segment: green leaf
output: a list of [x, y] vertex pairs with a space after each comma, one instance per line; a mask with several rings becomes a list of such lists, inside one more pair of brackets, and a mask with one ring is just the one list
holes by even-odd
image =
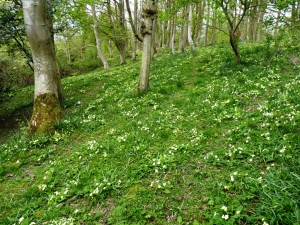
[[183, 220], [181, 216], [179, 216], [177, 217], [177, 221], [180, 225], [183, 221]]

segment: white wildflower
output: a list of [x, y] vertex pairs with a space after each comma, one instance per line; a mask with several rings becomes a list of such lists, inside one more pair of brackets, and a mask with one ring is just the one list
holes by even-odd
[[19, 218], [19, 224], [23, 222], [22, 221], [24, 220], [24, 217], [20, 217], [22, 218]]
[[227, 211], [228, 208], [226, 206], [222, 206], [221, 209], [225, 211]]
[[234, 181], [234, 177], [232, 176], [230, 176], [230, 179], [233, 183]]
[[222, 215], [222, 218], [226, 220], [230, 219], [229, 218], [229, 215], [225, 214], [227, 215]]

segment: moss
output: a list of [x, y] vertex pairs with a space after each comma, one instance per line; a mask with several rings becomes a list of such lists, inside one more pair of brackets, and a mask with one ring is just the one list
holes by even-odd
[[37, 96], [34, 102], [33, 114], [32, 115], [29, 129], [30, 133], [40, 134], [50, 132], [50, 133], [54, 132], [54, 126], [55, 122], [59, 120], [61, 117], [61, 109], [59, 101], [55, 94], [49, 93], [48, 93]]

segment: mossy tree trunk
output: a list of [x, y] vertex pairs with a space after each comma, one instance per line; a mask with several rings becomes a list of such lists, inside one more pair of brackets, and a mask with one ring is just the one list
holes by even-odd
[[53, 43], [49, 29], [47, 25], [46, 6], [46, 0], [22, 0], [23, 5], [24, 19], [26, 26], [26, 30], [33, 57], [34, 67], [35, 90], [34, 95], [34, 105], [32, 117], [30, 123], [30, 132], [38, 134], [54, 131], [54, 123], [61, 118], [61, 109], [59, 99], [59, 89], [57, 79], [59, 76], [59, 72], [57, 66], [55, 53]]

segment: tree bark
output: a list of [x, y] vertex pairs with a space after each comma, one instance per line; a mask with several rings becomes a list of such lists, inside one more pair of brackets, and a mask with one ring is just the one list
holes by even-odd
[[128, 14], [129, 22], [131, 26], [133, 34], [134, 34], [135, 38], [141, 42], [143, 41], [141, 37], [139, 36], [137, 32], [136, 25], [137, 23], [136, 22], [137, 6], [137, 0], [135, 0], [134, 5], [134, 21], [133, 21], [130, 7], [129, 2], [129, 0], [125, 0], [126, 4], [126, 6]]
[[111, 58], [113, 58], [113, 51], [112, 42], [110, 39], [108, 42], [109, 56]]
[[208, 0], [207, 5], [207, 14], [206, 25], [205, 34], [204, 45], [205, 47], [208, 43], [208, 33], [209, 29], [208, 26], [209, 28], [210, 16], [210, 3]]
[[257, 41], [260, 41], [261, 40], [261, 36], [263, 24], [264, 21], [263, 21], [266, 10], [267, 4], [266, 0], [260, 0], [260, 4], [259, 17], [257, 28]]
[[120, 60], [120, 64], [126, 64], [126, 43], [123, 41], [117, 41], [116, 39], [115, 44], [119, 53]]
[[171, 21], [172, 25], [171, 23], [170, 28], [171, 26], [170, 33], [171, 31], [170, 36], [170, 46], [173, 56], [176, 52], [175, 46], [175, 42], [176, 26], [176, 13], [175, 15]]
[[114, 14], [116, 19], [114, 21], [110, 1], [111, 0], [106, 1], [107, 7], [107, 15], [110, 22], [112, 33], [110, 36], [111, 40], [114, 42], [119, 53], [120, 59], [120, 63], [122, 64], [126, 64], [126, 56], [127, 52], [126, 49], [127, 39], [127, 35], [125, 23], [124, 1], [125, 0], [120, 0], [119, 2], [115, 1], [114, 0], [115, 5], [114, 10], [115, 8], [115, 12]]
[[[247, 11], [249, 10], [250, 4], [250, 0], [241, 1], [241, 5], [240, 6], [241, 8], [239, 13], [237, 13], [238, 11], [236, 7], [236, 6], [231, 7], [233, 6], [228, 1], [222, 0], [221, 3], [221, 7], [224, 14], [227, 20], [229, 28], [229, 32], [230, 44], [234, 53], [235, 57], [235, 60], [236, 64], [241, 64], [241, 61], [238, 49], [238, 42], [242, 33], [238, 30], [245, 16]], [[232, 14], [232, 11], [235, 11], [235, 14]]]
[[237, 65], [241, 64], [241, 61], [238, 49], [238, 40], [233, 31], [230, 31], [230, 44], [234, 52], [235, 58], [235, 62]]
[[94, 24], [93, 25], [94, 35], [95, 35], [97, 51], [99, 59], [102, 61], [104, 69], [109, 69], [109, 65], [107, 60], [102, 50], [102, 42], [100, 38], [100, 34], [98, 28], [99, 28], [98, 19], [96, 13], [95, 5], [93, 4], [92, 3], [91, 8], [93, 19]]
[[257, 30], [258, 13], [258, 1], [256, 0], [254, 0], [252, 4], [253, 4], [251, 12], [250, 22], [251, 21], [250, 25], [249, 29], [250, 27], [249, 35], [250, 33], [249, 37], [250, 35], [250, 40], [256, 40]]
[[29, 132], [39, 134], [54, 131], [54, 123], [61, 118], [61, 109], [59, 99], [59, 89], [57, 80], [59, 77], [59, 73], [52, 39], [50, 31], [47, 25], [46, 6], [46, 0], [22, 0], [23, 5], [24, 19], [26, 27], [26, 31], [31, 48], [34, 65], [34, 77], [35, 81], [34, 92], [34, 104], [32, 116], [30, 121]]
[[191, 3], [188, 7], [188, 28], [187, 26], [188, 34], [188, 41], [192, 52], [193, 51], [195, 50], [194, 43], [192, 37], [192, 16], [193, 18], [192, 11], [192, 7]]
[[[46, 0], [46, 21], [48, 28], [50, 32], [51, 39], [54, 53], [56, 52], [54, 40], [54, 29], [53, 25], [54, 21], [53, 10], [54, 12], [53, 0]], [[64, 100], [64, 95], [61, 80], [60, 70], [58, 62], [56, 62], [56, 65], [58, 73], [57, 74], [55, 78], [58, 88], [58, 96], [60, 103], [63, 103], [65, 99]]]
[[156, 47], [157, 47], [156, 44], [157, 46], [156, 40], [158, 31], [157, 33], [157, 29], [158, 27], [157, 24], [157, 14], [154, 14], [153, 17], [154, 17], [153, 21], [152, 32], [152, 37], [151, 41], [152, 45], [151, 52], [151, 59], [153, 59], [156, 52], [157, 52]]
[[195, 42], [198, 47], [200, 44], [202, 32], [203, 26], [203, 17], [205, 5], [205, 1], [204, 0], [200, 0], [198, 4], [197, 22], [196, 33], [196, 42]]
[[[136, 0], [134, 0], [134, 16], [133, 21], [134, 19], [133, 23], [136, 31], [138, 28], [138, 24], [137, 26], [138, 22], [137, 18], [138, 10], [138, 1]], [[136, 60], [137, 53], [138, 43], [138, 39], [135, 37], [133, 41], [133, 48], [132, 59], [135, 60]]]
[[183, 53], [187, 42], [188, 40], [188, 10], [185, 8], [183, 12], [183, 13], [182, 17], [183, 21], [181, 32], [181, 36], [179, 44], [179, 48], [178, 49], [179, 53]]
[[212, 6], [211, 6], [213, 10], [211, 11], [213, 11], [212, 22], [212, 30], [211, 34], [210, 45], [214, 45], [215, 43], [216, 26], [216, 10], [212, 2]]
[[154, 29], [153, 31], [154, 22], [157, 11], [157, 0], [147, 0], [145, 6], [143, 10], [143, 21], [141, 24], [141, 33], [143, 37], [143, 46], [142, 61], [139, 79], [138, 90], [140, 92], [146, 92], [149, 88], [150, 67], [151, 61], [152, 41], [153, 35]]

